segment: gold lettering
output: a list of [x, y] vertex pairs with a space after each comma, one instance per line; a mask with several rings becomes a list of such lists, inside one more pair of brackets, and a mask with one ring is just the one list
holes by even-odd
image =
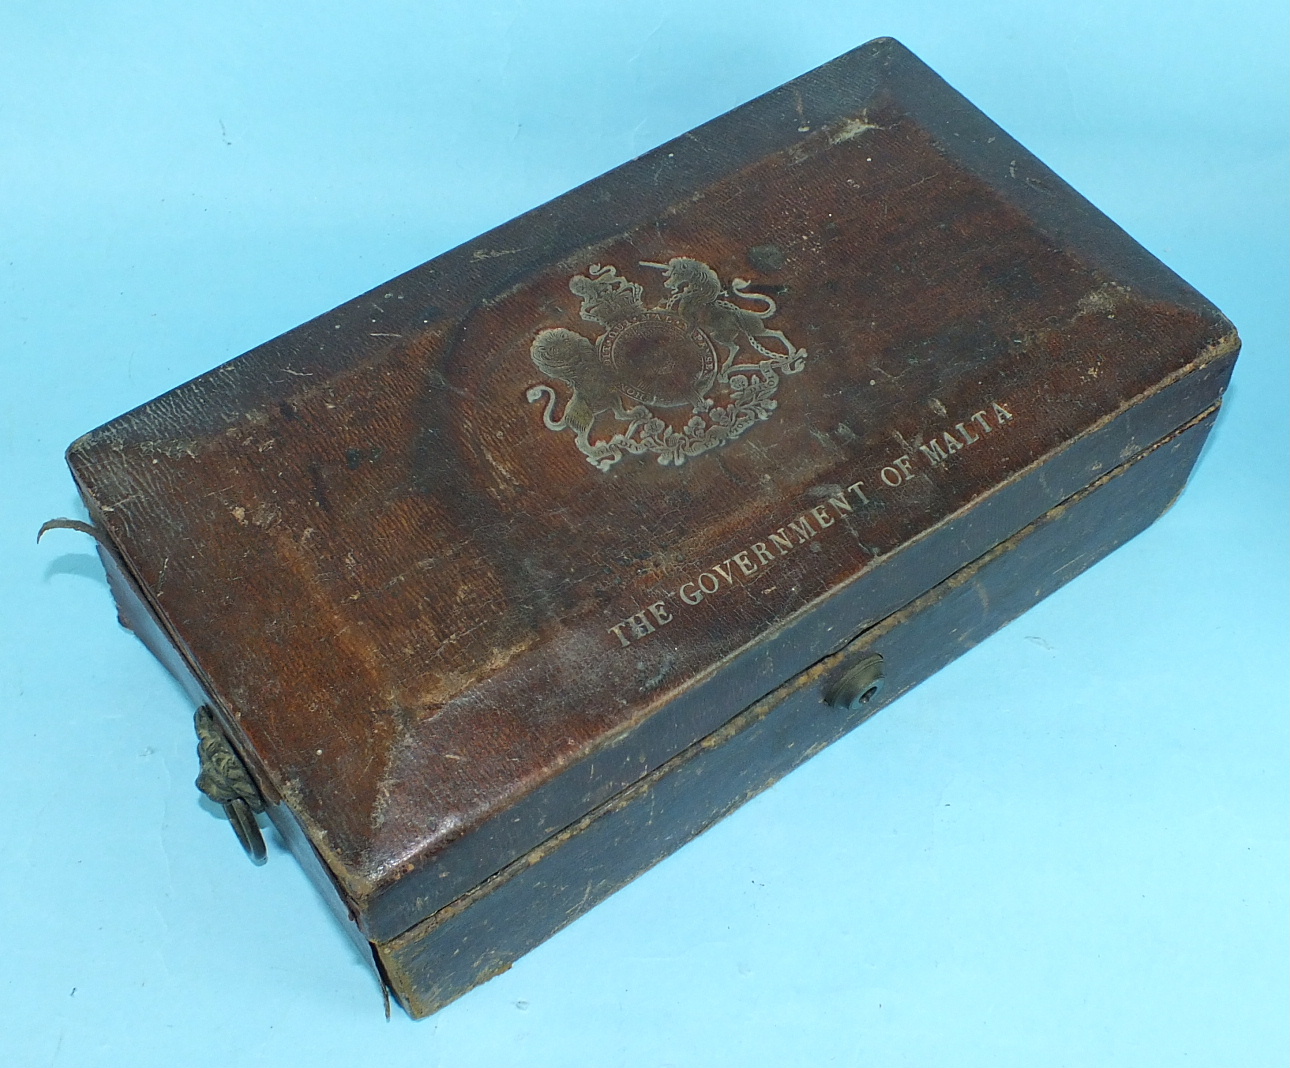
[[947, 454], [940, 443], [934, 439], [927, 445], [919, 445], [920, 452], [923, 452], [929, 461], [934, 464], [941, 462], [947, 459]]
[[863, 483], [857, 482], [847, 487], [848, 492], [855, 494], [859, 499], [861, 504], [866, 504], [870, 503], [868, 498], [861, 488]]
[[732, 574], [730, 570], [731, 559], [727, 558], [722, 564], [713, 565], [713, 569], [720, 577], [725, 579], [727, 585], [732, 585], [733, 581]]
[[815, 535], [815, 531], [806, 515], [803, 515], [788, 525], [788, 529], [797, 536], [799, 544], [803, 544]]
[[[857, 504], [872, 504], [861, 480], [823, 496], [820, 504], [812, 505], [790, 522], [771, 533], [765, 541], [757, 541], [681, 584], [676, 592], [607, 629], [625, 647], [675, 620], [671, 598], [679, 597], [682, 604], [693, 607], [721, 590], [722, 586], [733, 587], [740, 580], [750, 578], [788, 552], [818, 537], [840, 520], [856, 513]], [[933, 432], [926, 444], [919, 444], [916, 451], [936, 466], [1014, 418], [1013, 414], [1004, 404], [992, 400], [990, 409], [979, 410], [950, 430]], [[878, 470], [882, 484], [896, 488], [914, 479], [915, 466], [910, 454], [902, 454]]]

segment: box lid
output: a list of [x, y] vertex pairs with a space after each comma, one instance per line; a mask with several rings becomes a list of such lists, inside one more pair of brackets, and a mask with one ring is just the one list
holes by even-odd
[[291, 810], [366, 933], [387, 939], [421, 919], [1024, 525], [1108, 468], [1201, 411], [1238, 345], [1229, 322], [893, 40], [874, 41], [328, 313], [115, 420], [74, 443], [68, 457], [95, 519], [201, 683], [269, 800]]

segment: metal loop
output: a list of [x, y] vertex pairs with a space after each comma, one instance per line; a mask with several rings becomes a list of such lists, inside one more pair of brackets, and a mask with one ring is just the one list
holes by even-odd
[[242, 761], [231, 745], [209, 706], [200, 706], [195, 715], [200, 771], [196, 781], [197, 788], [211, 800], [221, 805], [240, 843], [254, 863], [262, 865], [267, 857], [267, 850], [255, 815], [264, 810], [263, 798]]

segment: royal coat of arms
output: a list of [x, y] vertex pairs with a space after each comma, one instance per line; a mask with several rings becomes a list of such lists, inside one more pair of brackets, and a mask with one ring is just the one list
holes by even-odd
[[[557, 393], [550, 385], [535, 385], [526, 392], [529, 402], [547, 401], [542, 418], [551, 431], [571, 430], [578, 448], [602, 472], [629, 454], [655, 453], [660, 464], [677, 464], [734, 439], [774, 411], [781, 376], [802, 371], [808, 354], [766, 323], [778, 310], [773, 297], [748, 290], [749, 280], [734, 278], [727, 289], [710, 266], [689, 257], [677, 257], [664, 264], [641, 262], [641, 266], [662, 271], [667, 298], [651, 308], [644, 303], [642, 286], [620, 275], [614, 266], [593, 265], [569, 282], [570, 291], [581, 299], [581, 318], [605, 329], [595, 340], [567, 328], [544, 328], [533, 340], [530, 352], [533, 363], [547, 377], [563, 383], [573, 391], [556, 419]], [[689, 419], [668, 419], [657, 412], [689, 408]], [[597, 422], [618, 421], [606, 436], [596, 441]]]

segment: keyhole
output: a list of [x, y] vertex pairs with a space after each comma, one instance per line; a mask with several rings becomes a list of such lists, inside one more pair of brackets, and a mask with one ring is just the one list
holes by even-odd
[[829, 705], [854, 711], [876, 698], [883, 688], [885, 677], [882, 655], [870, 653], [863, 656], [845, 672], [827, 694], [825, 700]]

